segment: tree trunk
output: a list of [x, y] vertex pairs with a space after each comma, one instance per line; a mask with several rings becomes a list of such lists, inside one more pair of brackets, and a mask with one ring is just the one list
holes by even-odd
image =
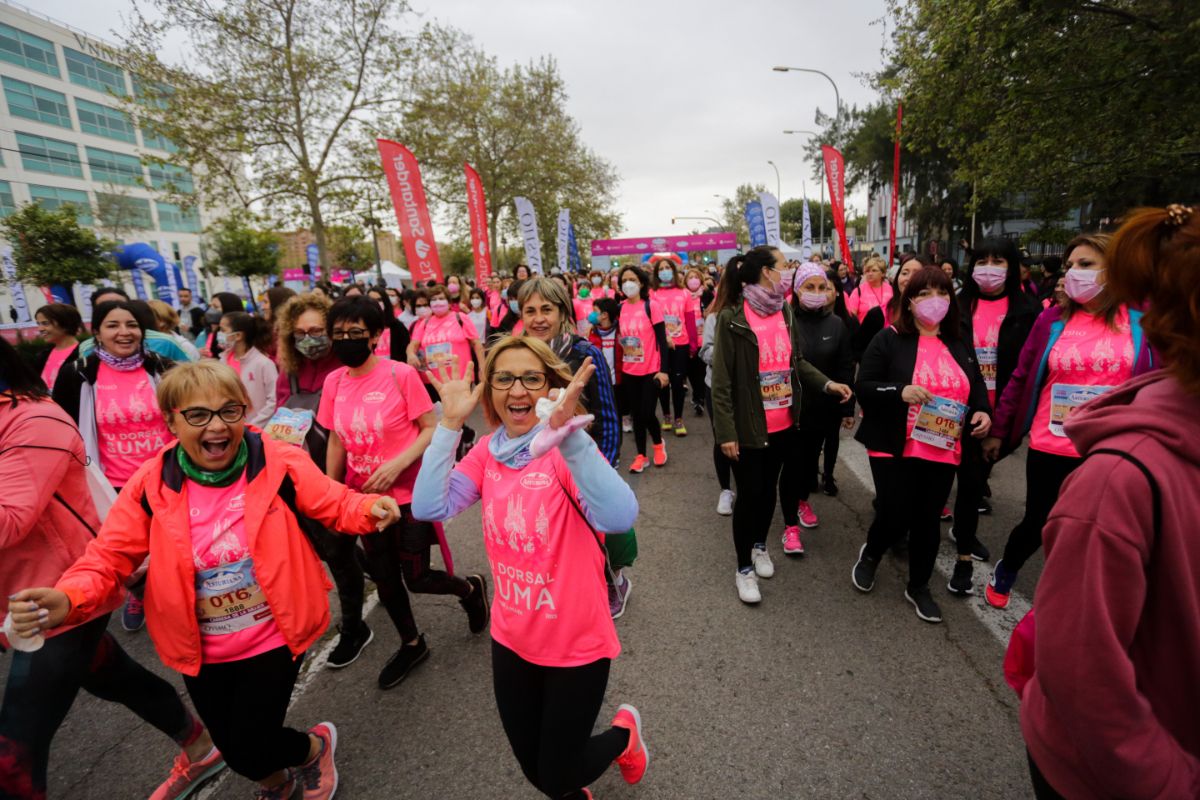
[[311, 227], [319, 253], [318, 261], [323, 269], [323, 276], [326, 280], [330, 280], [331, 266], [327, 258], [327, 243], [325, 226], [319, 200], [314, 189], [309, 194], [308, 199], [311, 215]]

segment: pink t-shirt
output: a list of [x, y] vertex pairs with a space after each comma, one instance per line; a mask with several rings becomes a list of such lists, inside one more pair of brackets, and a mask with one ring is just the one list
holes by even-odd
[[239, 377], [242, 377], [242, 366], [241, 362], [237, 357], [235, 351], [232, 349], [227, 349], [221, 355], [221, 359], [235, 371]]
[[1008, 304], [1007, 298], [991, 300], [979, 298], [972, 322], [973, 344], [981, 373], [987, 388], [990, 406], [994, 409], [996, 401], [997, 353], [1000, 327], [1007, 314]]
[[557, 448], [516, 471], [495, 460], [489, 451], [490, 434], [477, 443], [455, 469], [473, 481], [480, 492], [483, 534], [495, 586], [492, 609], [491, 634], [496, 641], [531, 663], [552, 667], [580, 666], [602, 658], [616, 658], [621, 647], [609, 611], [604, 574], [604, 555], [592, 531], [570, 501], [567, 492], [578, 499], [578, 488]]
[[689, 341], [685, 323], [690, 306], [690, 295], [682, 289], [673, 287], [657, 290], [654, 294], [654, 299], [662, 306], [667, 337], [669, 341], [673, 341], [676, 345], [687, 345]]
[[646, 302], [640, 298], [622, 303], [619, 321], [620, 341], [623, 350], [622, 371], [630, 375], [650, 375], [661, 371], [661, 359], [653, 326], [664, 321], [664, 313], [661, 305], [654, 299], [649, 300], [650, 315], [648, 319], [645, 308]]
[[923, 387], [936, 396], [933, 404], [909, 405], [906, 442], [901, 456], [957, 465], [961, 461], [961, 439], [967, 423], [966, 415], [970, 392], [969, 379], [942, 341], [936, 336], [921, 335], [911, 384]]
[[240, 479], [227, 487], [208, 487], [189, 479], [185, 483], [185, 493], [190, 511], [191, 545], [195, 570], [196, 614], [200, 629], [202, 663], [219, 663], [245, 659], [286, 645], [255, 573], [244, 523], [246, 481], [244, 473]]
[[52, 348], [49, 353], [41, 374], [41, 378], [46, 385], [48, 389], [52, 390], [58, 373], [69, 355], [76, 350], [76, 346], [64, 348]]
[[[412, 330], [412, 341], [416, 344], [421, 361], [429, 371], [447, 363], [452, 355], [458, 357], [456, 378], [462, 374], [463, 365], [471, 365], [471, 346], [468, 340], [479, 340], [479, 335], [473, 323], [468, 316], [453, 312], [449, 312], [441, 316], [434, 314], [415, 324]], [[420, 376], [424, 382], [429, 383], [428, 374], [423, 371]]]
[[146, 370], [118, 371], [100, 361], [95, 385], [95, 415], [101, 466], [105, 475], [115, 488], [121, 488], [139, 467], [174, 439], [158, 406], [153, 382]]
[[[415, 369], [407, 364], [380, 358], [374, 369], [365, 375], [350, 376], [347, 367], [338, 368], [326, 377], [316, 420], [324, 427], [337, 433], [346, 451], [345, 484], [357, 491], [381, 464], [396, 457], [413, 444], [419, 435], [418, 418], [434, 407]], [[411, 503], [413, 485], [421, 463], [420, 457], [402, 472], [388, 492], [401, 505]]]
[[1048, 355], [1045, 378], [1040, 393], [1031, 429], [1030, 448], [1047, 453], [1075, 458], [1080, 456], [1064, 431], [1063, 424], [1079, 405], [1114, 388], [1132, 377], [1135, 356], [1128, 312], [1123, 306], [1114, 321], [1117, 328], [1115, 332], [1108, 327], [1103, 316], [1078, 312], [1072, 315]]
[[572, 302], [576, 323], [576, 327], [580, 335], [586, 337], [591, 328], [591, 324], [588, 318], [594, 307], [595, 298], [590, 293], [587, 298], [575, 297]]
[[863, 322], [870, 309], [876, 306], [886, 306], [893, 296], [893, 290], [891, 284], [885, 281], [878, 287], [871, 287], [864, 279], [847, 297], [846, 301], [848, 311], [856, 316], [859, 322]]
[[789, 332], [781, 311], [766, 317], [758, 315], [748, 302], [744, 302], [744, 309], [747, 320], [758, 342], [759, 358], [759, 371], [758, 380], [762, 397], [768, 433], [774, 433], [786, 429], [794, 424], [791, 407], [794, 400], [791, 378], [791, 362], [792, 350]]
[[374, 354], [390, 359], [391, 349], [391, 333], [389, 328], [384, 328], [377, 344], [374, 350]]

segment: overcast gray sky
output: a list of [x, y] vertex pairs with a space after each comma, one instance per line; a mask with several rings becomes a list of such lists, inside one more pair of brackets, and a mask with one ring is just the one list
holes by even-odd
[[[833, 88], [821, 75], [772, 72], [776, 64], [822, 69], [836, 81], [844, 105], [868, 103], [874, 95], [860, 77], [879, 68], [885, 32], [885, 0], [570, 0], [412, 0], [415, 9], [466, 31], [503, 62], [525, 61], [545, 53], [556, 57], [568, 88], [570, 112], [580, 122], [585, 143], [616, 166], [621, 179], [616, 198], [626, 236], [684, 233], [696, 222], [671, 225], [670, 217], [720, 211], [715, 194], [729, 195], [740, 182], [761, 183], [774, 192], [776, 177], [768, 159], [779, 166], [783, 198], [800, 196], [802, 179], [814, 198], [819, 191], [801, 154], [803, 137], [782, 135], [783, 129], [813, 129], [815, 108], [833, 111]], [[42, 0], [36, 4], [43, 13], [100, 36], [107, 36], [129, 7], [127, 0]], [[850, 195], [848, 204], [865, 211], [865, 193]]]

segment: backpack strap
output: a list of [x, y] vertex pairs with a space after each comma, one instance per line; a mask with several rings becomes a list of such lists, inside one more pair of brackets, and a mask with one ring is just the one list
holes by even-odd
[[288, 377], [291, 394], [296, 395], [300, 393], [298, 377], [295, 373], [289, 373]]
[[1088, 452], [1087, 457], [1101, 454], [1116, 456], [1128, 462], [1141, 471], [1148, 483], [1151, 491], [1153, 506], [1153, 528], [1155, 537], [1154, 546], [1156, 547], [1161, 536], [1162, 524], [1162, 508], [1160, 487], [1150, 470], [1142, 461], [1127, 452], [1109, 448], [1102, 448]]

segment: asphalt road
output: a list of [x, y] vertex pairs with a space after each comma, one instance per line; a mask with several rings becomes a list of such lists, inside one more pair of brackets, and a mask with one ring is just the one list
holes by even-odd
[[[904, 563], [886, 558], [873, 593], [862, 596], [848, 578], [870, 518], [872, 494], [863, 451], [844, 433], [839, 497], [814, 496], [821, 527], [805, 533], [806, 557], [786, 558], [779, 547], [780, 518], [770, 544], [777, 576], [761, 582], [764, 602], [749, 608], [737, 600], [729, 519], [714, 513], [718, 488], [711, 467], [711, 436], [706, 420], [689, 417], [690, 437], [668, 440], [669, 464], [629, 478], [641, 502], [638, 563], [628, 572], [634, 584], [628, 611], [617, 624], [624, 651], [614, 665], [601, 726], [622, 701], [640, 708], [653, 761], [641, 785], [626, 787], [614, 767], [592, 787], [597, 798], [858, 798], [1031, 797], [1014, 695], [1002, 679], [1003, 642], [1016, 616], [987, 609], [981, 597], [988, 566], [976, 566], [977, 597], [963, 601], [946, 593], [943, 576], [933, 588], [946, 618], [940, 626], [919, 621], [903, 597]], [[340, 798], [534, 798], [508, 748], [491, 696], [488, 640], [468, 633], [464, 614], [453, 599], [418, 596], [413, 603], [433, 654], [405, 683], [388, 692], [377, 689], [376, 674], [399, 643], [386, 614], [376, 609], [369, 618], [377, 637], [356, 664], [335, 673], [311, 658], [294, 697], [289, 722], [297, 728], [332, 719], [339, 728]], [[167, 774], [174, 745], [126, 710], [81, 693], [55, 741], [50, 770], [50, 800], [117, 800], [145, 798]], [[997, 555], [1023, 504], [1023, 459], [1018, 455], [997, 466], [992, 481], [996, 513], [981, 520], [981, 536]], [[487, 571], [477, 507], [447, 526], [460, 572]], [[145, 633], [128, 634], [113, 623], [114, 634], [134, 657], [182, 688], [182, 682], [160, 665]], [[254, 789], [245, 779], [227, 773], [200, 792], [201, 798], [248, 798]], [[1029, 597], [1041, 566], [1040, 555], [1024, 570], [1017, 590]], [[631, 433], [622, 452], [627, 464], [633, 452]], [[0, 656], [0, 680], [6, 678], [9, 658]]]

